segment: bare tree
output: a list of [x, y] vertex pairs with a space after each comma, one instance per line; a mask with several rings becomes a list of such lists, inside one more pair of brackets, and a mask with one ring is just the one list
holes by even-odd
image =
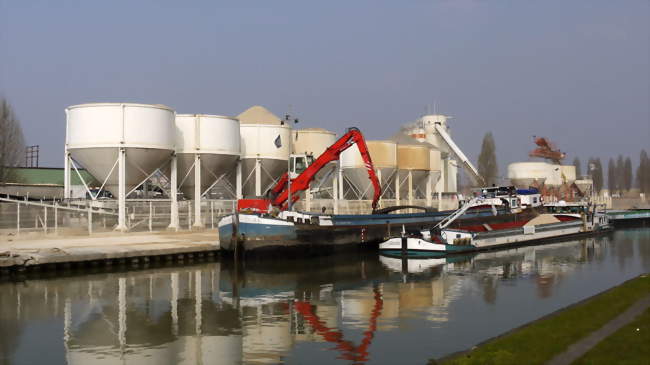
[[10, 170], [6, 167], [12, 167], [19, 166], [24, 155], [25, 145], [23, 133], [19, 122], [15, 115], [11, 106], [6, 99], [2, 98], [0, 100], [0, 181], [7, 181], [10, 177]]

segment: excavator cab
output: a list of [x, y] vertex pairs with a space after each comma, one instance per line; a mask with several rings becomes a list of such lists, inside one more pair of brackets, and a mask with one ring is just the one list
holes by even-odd
[[290, 174], [291, 179], [294, 179], [307, 169], [314, 161], [313, 155], [303, 154], [291, 154], [289, 158]]

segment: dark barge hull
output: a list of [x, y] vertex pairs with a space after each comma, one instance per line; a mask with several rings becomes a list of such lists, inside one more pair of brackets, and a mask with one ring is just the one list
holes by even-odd
[[[453, 211], [444, 212], [405, 214], [357, 215], [338, 215], [332, 216], [333, 225], [329, 226], [314, 224], [296, 223], [289, 227], [279, 228], [240, 224], [236, 241], [233, 240], [232, 227], [219, 227], [221, 251], [225, 253], [232, 253], [236, 249], [248, 256], [288, 256], [325, 255], [343, 251], [371, 249], [376, 251], [379, 243], [401, 231], [403, 227], [411, 233], [430, 228]], [[452, 226], [506, 222], [521, 220], [529, 220], [538, 214], [536, 210], [528, 209], [520, 213], [507, 213], [503, 210], [498, 211], [496, 217], [492, 208], [479, 208], [467, 213]]]

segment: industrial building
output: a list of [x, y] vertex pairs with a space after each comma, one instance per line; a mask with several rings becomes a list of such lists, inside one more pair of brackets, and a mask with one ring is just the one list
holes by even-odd
[[[213, 214], [215, 203], [222, 209], [232, 208], [237, 198], [263, 196], [289, 167], [290, 160], [298, 167], [317, 157], [338, 139], [335, 132], [319, 128], [294, 130], [288, 118], [281, 119], [262, 106], [253, 106], [235, 117], [200, 114], [178, 114], [168, 106], [127, 103], [93, 103], [67, 107], [64, 180], [64, 199], [76, 199], [73, 177], [84, 169], [96, 180], [92, 185], [85, 178], [80, 180], [92, 202], [98, 201], [98, 190], [110, 192], [116, 199], [113, 203], [118, 212], [117, 230], [128, 230], [127, 202], [149, 200], [168, 201], [169, 228], [178, 229], [181, 215], [196, 228], [205, 227], [205, 214]], [[476, 171], [451, 139], [446, 115], [427, 115], [408, 125], [389, 140], [366, 141], [383, 189], [380, 205], [408, 205], [431, 206], [441, 209], [456, 208], [456, 178], [459, 162]], [[335, 213], [364, 213], [369, 211], [371, 186], [357, 148], [353, 146], [341, 155], [340, 161], [331, 163], [319, 173], [295, 208], [304, 210], [330, 209]], [[102, 207], [110, 207], [110, 202], [102, 201]], [[158, 194], [147, 194], [153, 190]]]

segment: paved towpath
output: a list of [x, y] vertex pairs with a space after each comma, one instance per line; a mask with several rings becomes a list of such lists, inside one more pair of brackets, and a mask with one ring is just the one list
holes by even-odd
[[635, 319], [639, 315], [643, 313], [650, 305], [650, 293], [635, 303], [622, 313], [607, 323], [602, 327], [581, 340], [572, 345], [564, 352], [557, 355], [548, 362], [547, 365], [568, 365], [578, 359], [604, 339]]
[[217, 231], [208, 230], [196, 232], [173, 232], [110, 234], [100, 234], [96, 236], [61, 236], [41, 237], [34, 239], [0, 240], [0, 268], [4, 267], [27, 266], [43, 264], [87, 261], [161, 255], [215, 251], [219, 249]]

